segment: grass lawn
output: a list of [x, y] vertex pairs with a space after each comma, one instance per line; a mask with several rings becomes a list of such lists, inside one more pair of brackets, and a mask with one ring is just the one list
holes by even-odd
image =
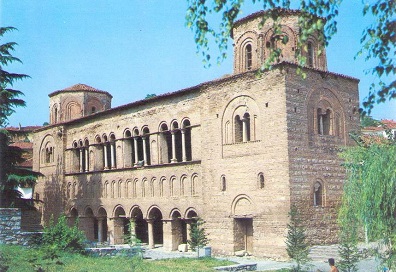
[[123, 257], [93, 257], [69, 253], [59, 253], [58, 257], [51, 255], [40, 249], [36, 248], [27, 248], [19, 246], [12, 246], [0, 245], [0, 271], [3, 272], [7, 271], [11, 272], [54, 271], [87, 272], [105, 272], [142, 271], [146, 272], [167, 271], [172, 272], [213, 271], [213, 267], [233, 264], [229, 261], [219, 260], [212, 258], [185, 258], [158, 260], [142, 260], [137, 258]]

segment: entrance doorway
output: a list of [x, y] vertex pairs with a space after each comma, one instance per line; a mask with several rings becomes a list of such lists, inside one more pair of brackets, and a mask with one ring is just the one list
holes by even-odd
[[235, 252], [239, 251], [243, 251], [247, 252], [250, 256], [253, 252], [253, 218], [235, 218], [234, 221], [234, 250]]

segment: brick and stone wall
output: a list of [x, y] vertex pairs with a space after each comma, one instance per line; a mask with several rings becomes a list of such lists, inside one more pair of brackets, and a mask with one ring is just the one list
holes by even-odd
[[21, 230], [21, 210], [16, 208], [0, 208], [0, 244], [7, 244], [30, 245], [34, 239], [36, 239], [42, 235], [38, 232], [25, 232]]

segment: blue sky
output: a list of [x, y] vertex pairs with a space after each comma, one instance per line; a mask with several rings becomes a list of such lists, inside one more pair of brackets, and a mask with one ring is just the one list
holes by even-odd
[[[61, 0], [53, 1], [31, 0], [0, 0], [0, 26], [13, 26], [19, 29], [6, 35], [0, 42], [14, 41], [19, 44], [14, 52], [24, 63], [10, 65], [5, 70], [31, 75], [30, 79], [18, 82], [13, 86], [25, 93], [26, 108], [19, 108], [9, 119], [11, 126], [41, 125], [49, 119], [49, 93], [80, 83], [86, 84], [101, 90], [110, 92], [113, 96], [112, 107], [142, 99], [148, 94], [160, 94], [179, 90], [232, 73], [232, 47], [230, 42], [228, 57], [220, 66], [204, 67], [200, 55], [196, 54], [193, 33], [185, 27], [185, 13], [188, 1], [172, 0], [167, 1], [155, 0], [120, 0], [116, 1], [92, 0]], [[371, 23], [371, 19], [362, 17], [362, 5], [360, 0], [344, 0], [338, 19], [338, 33], [333, 37], [327, 50], [328, 66], [329, 71], [360, 78], [360, 101], [366, 96], [374, 76], [365, 74], [364, 70], [374, 66], [376, 62], [365, 62], [363, 58], [353, 59], [360, 47], [359, 42], [363, 27]], [[372, 116], [378, 119], [396, 119], [396, 102], [389, 102], [375, 107]], [[260, 3], [255, 5], [247, 4], [244, 8], [240, 18], [260, 9]], [[213, 50], [210, 54], [214, 55], [218, 52]]]

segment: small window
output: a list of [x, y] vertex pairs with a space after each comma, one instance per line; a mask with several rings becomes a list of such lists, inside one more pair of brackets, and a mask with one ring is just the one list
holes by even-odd
[[247, 44], [245, 48], [245, 66], [246, 70], [251, 70], [252, 66], [252, 48], [251, 44]]
[[91, 114], [97, 113], [96, 112], [96, 107], [93, 106], [91, 109]]
[[262, 173], [260, 173], [258, 177], [258, 181], [259, 189], [264, 189], [265, 182], [264, 178], [264, 174]]
[[226, 191], [226, 180], [225, 176], [222, 176], [221, 179], [221, 191]]
[[314, 53], [313, 46], [312, 42], [308, 42], [307, 47], [307, 63], [309, 67], [313, 67], [314, 57]]
[[323, 204], [323, 187], [321, 183], [320, 182], [316, 182], [314, 185], [313, 202], [314, 206], [322, 206]]

